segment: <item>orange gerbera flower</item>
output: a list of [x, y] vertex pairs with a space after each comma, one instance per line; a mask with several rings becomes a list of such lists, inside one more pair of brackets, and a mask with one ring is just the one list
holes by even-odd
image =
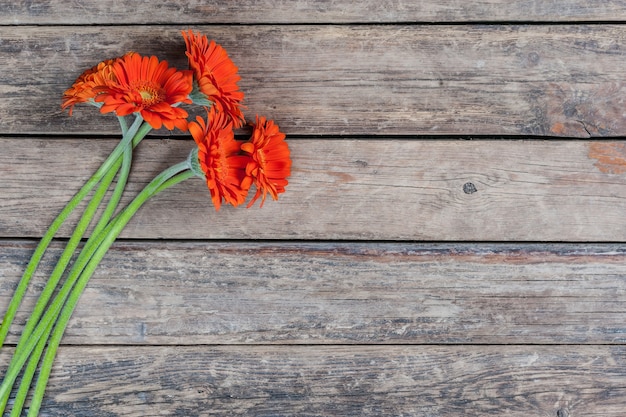
[[189, 130], [198, 147], [198, 161], [203, 172], [216, 210], [220, 209], [222, 201], [237, 206], [244, 202], [248, 191], [241, 188], [241, 183], [245, 175], [246, 166], [250, 158], [240, 153], [241, 144], [234, 139], [233, 121], [222, 112], [217, 112], [213, 106], [208, 112], [207, 122], [199, 115], [196, 122], [189, 122]]
[[262, 195], [261, 208], [268, 192], [274, 200], [278, 200], [278, 194], [283, 193], [288, 182], [286, 178], [290, 175], [291, 165], [290, 153], [284, 134], [280, 132], [278, 126], [271, 120], [257, 116], [251, 139], [242, 145], [241, 149], [252, 157], [246, 167], [246, 175], [241, 187], [248, 190], [253, 182], [258, 190], [248, 206], [249, 208]]
[[[119, 58], [108, 59], [85, 71], [79, 76], [71, 87], [64, 92], [62, 105], [62, 109], [69, 107], [69, 115], [72, 115], [74, 105], [80, 103], [86, 102], [95, 98], [98, 88], [106, 86], [107, 81], [112, 80], [113, 76], [111, 68], [113, 63], [117, 60], [124, 57], [117, 57]], [[130, 52], [124, 56], [134, 53]]]
[[189, 63], [189, 67], [194, 73], [194, 77], [199, 89], [219, 110], [228, 114], [233, 120], [234, 127], [239, 127], [243, 124], [244, 118], [240, 103], [243, 99], [244, 95], [236, 84], [240, 79], [237, 66], [230, 60], [225, 49], [213, 41], [209, 42], [206, 36], [194, 34], [190, 29], [188, 32], [182, 32], [186, 45], [186, 53]]
[[182, 130], [187, 130], [187, 112], [175, 106], [181, 103], [192, 103], [188, 96], [192, 90], [192, 75], [190, 71], [179, 71], [174, 68], [168, 67], [167, 61], [159, 61], [156, 56], [143, 57], [138, 54], [133, 54], [125, 56], [112, 64], [111, 69], [113, 76], [107, 83], [106, 87], [96, 90], [102, 93], [95, 96], [95, 100], [104, 103], [101, 109], [102, 113], [114, 112], [119, 116], [124, 116], [136, 112], [140, 113], [144, 120], [154, 128], [159, 129], [164, 125], [167, 129], [172, 130], [176, 127]]

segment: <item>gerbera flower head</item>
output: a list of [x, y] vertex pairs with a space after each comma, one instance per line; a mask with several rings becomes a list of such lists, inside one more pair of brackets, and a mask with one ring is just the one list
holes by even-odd
[[209, 42], [206, 36], [193, 33], [191, 29], [187, 32], [182, 32], [186, 45], [186, 53], [189, 63], [189, 69], [193, 71], [195, 83], [202, 94], [221, 112], [225, 112], [232, 119], [234, 128], [242, 126], [244, 118], [241, 105], [244, 95], [239, 89], [237, 83], [240, 79], [237, 66], [232, 61], [223, 47], [217, 44], [213, 40]]
[[189, 122], [189, 130], [197, 145], [197, 159], [201, 172], [196, 174], [204, 177], [208, 186], [214, 206], [218, 211], [223, 201], [234, 206], [243, 204], [248, 192], [241, 187], [241, 183], [246, 174], [246, 166], [250, 158], [240, 153], [241, 143], [234, 139], [233, 122], [224, 112], [218, 112], [212, 106], [208, 113], [206, 122], [202, 117], [198, 116], [195, 122]]
[[271, 120], [257, 116], [252, 135], [249, 141], [241, 145], [241, 149], [251, 157], [246, 167], [246, 176], [241, 184], [244, 189], [249, 189], [253, 183], [257, 188], [256, 193], [248, 205], [248, 207], [252, 206], [257, 199], [262, 196], [261, 208], [268, 193], [274, 200], [278, 200], [278, 194], [283, 193], [288, 183], [287, 179], [291, 171], [290, 151], [285, 140], [285, 134], [280, 132], [278, 126]]
[[[95, 66], [83, 72], [76, 80], [71, 87], [64, 92], [61, 107], [64, 109], [69, 107], [69, 115], [71, 116], [73, 112], [73, 108], [75, 104], [92, 101], [98, 93], [98, 89], [106, 86], [107, 81], [113, 80], [114, 76], [111, 68], [114, 62], [124, 57], [118, 57], [100, 62]], [[123, 56], [133, 54], [132, 51]]]
[[149, 57], [135, 54], [125, 56], [114, 62], [111, 67], [112, 77], [107, 83], [106, 87], [99, 88], [95, 100], [104, 103], [100, 110], [103, 113], [114, 112], [119, 116], [125, 116], [135, 112], [140, 113], [143, 118], [151, 127], [158, 129], [163, 126], [172, 131], [175, 127], [187, 131], [187, 112], [175, 106], [181, 103], [192, 103], [188, 96], [192, 90], [192, 75], [190, 71], [179, 71], [173, 67], [169, 67], [167, 61], [160, 61], [154, 56]]

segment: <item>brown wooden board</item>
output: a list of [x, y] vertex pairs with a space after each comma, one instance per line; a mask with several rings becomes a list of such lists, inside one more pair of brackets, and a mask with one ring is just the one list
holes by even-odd
[[[611, 242], [626, 240], [624, 213], [626, 197], [626, 148], [623, 142], [495, 140], [419, 140], [377, 139], [288, 140], [292, 152], [293, 170], [287, 190], [277, 202], [268, 200], [262, 209], [226, 206], [216, 214], [203, 179], [195, 178], [168, 190], [149, 201], [128, 225], [122, 236], [128, 238], [213, 239], [311, 239], [461, 241], [589, 241]], [[0, 139], [0, 168], [3, 180], [0, 186], [0, 234], [4, 237], [37, 237], [42, 235], [56, 214], [103, 161], [117, 140], [28, 138]], [[146, 140], [137, 149], [128, 195], [132, 196], [160, 171], [185, 159], [194, 145], [190, 140]], [[64, 227], [60, 236], [68, 236], [72, 229]]]
[[[260, 346], [256, 347], [210, 346], [170, 347], [72, 347], [61, 347], [43, 406], [46, 416], [126, 416], [131, 417], [158, 416], [342, 416], [362, 417], [373, 416], [480, 416], [505, 414], [512, 417], [543, 416], [569, 416], [622, 417], [626, 404], [626, 353], [624, 347], [592, 346], [328, 346]], [[4, 364], [8, 357], [6, 352], [0, 358]]]
[[513, 22], [528, 21], [553, 22], [626, 21], [626, 3], [622, 0], [560, 0], [529, 0], [515, 1], [493, 0], [472, 1], [458, 0], [428, 0], [415, 2], [362, 0], [357, 2], [349, 0], [336, 1], [324, 0], [291, 1], [285, 0], [223, 1], [155, 0], [149, 2], [128, 0], [83, 0], [79, 2], [69, 2], [62, 0], [51, 0], [37, 2], [18, 0], [5, 0], [0, 5], [0, 25], [49, 24], [87, 25], [92, 24], [145, 24], [164, 23], [181, 25], [211, 23], [288, 23], [423, 22], [458, 22], [462, 23], [482, 21]]
[[[120, 242], [112, 248], [90, 282], [65, 333], [64, 343], [81, 345], [96, 344], [129, 344], [184, 345], [207, 344], [503, 344], [623, 344], [626, 340], [626, 251], [623, 245], [432, 245], [368, 243]], [[4, 311], [35, 244], [26, 242], [4, 241], [0, 243], [0, 311]], [[9, 341], [14, 342], [44, 283], [42, 276], [53, 268], [51, 262], [59, 256], [59, 245], [54, 246], [19, 313]]]
[[[246, 94], [247, 115], [251, 121], [256, 113], [274, 118], [287, 134], [326, 135], [541, 135], [568, 137], [626, 136], [623, 110], [626, 27], [619, 25], [455, 25], [451, 26], [409, 25], [264, 25], [260, 26], [199, 26], [194, 28], [223, 44], [240, 69], [241, 87]], [[59, 109], [61, 95], [81, 72], [103, 60], [133, 50], [146, 55], [154, 54], [180, 68], [187, 67], [181, 30], [189, 26], [167, 26], [59, 27], [0, 27], [0, 133], [45, 134], [79, 133], [90, 134], [114, 134], [119, 132], [114, 117], [96, 117], [94, 108], [80, 108], [71, 119]]]

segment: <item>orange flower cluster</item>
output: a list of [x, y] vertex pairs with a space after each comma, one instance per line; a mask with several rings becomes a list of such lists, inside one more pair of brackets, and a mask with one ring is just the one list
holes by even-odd
[[279, 193], [283, 193], [288, 182], [286, 178], [290, 175], [291, 165], [290, 154], [284, 135], [273, 122], [257, 117], [257, 122], [253, 126], [253, 132], [249, 141], [243, 142], [235, 140], [233, 129], [233, 121], [223, 112], [217, 112], [214, 107], [208, 112], [207, 123], [199, 115], [196, 122], [189, 122], [189, 129], [198, 147], [198, 160], [205, 177], [215, 207], [218, 211], [223, 201], [236, 207], [244, 202], [252, 184], [256, 185], [256, 193], [247, 206], [251, 207], [262, 194], [262, 206], [268, 193], [277, 201]]
[[119, 116], [125, 116], [136, 112], [140, 113], [144, 120], [154, 128], [159, 129], [164, 125], [167, 129], [172, 130], [176, 127], [184, 131], [187, 130], [187, 120], [188, 114], [185, 110], [174, 106], [180, 103], [192, 103], [188, 96], [192, 89], [192, 74], [188, 71], [179, 71], [174, 68], [169, 68], [167, 61], [159, 61], [156, 56], [143, 57], [138, 54], [131, 54], [118, 60], [112, 64], [111, 71], [114, 77], [104, 87], [96, 88], [96, 92], [103, 92], [95, 96], [95, 101], [104, 103], [101, 109], [102, 113], [114, 112]]
[[[248, 208], [260, 197], [262, 206], [268, 194], [275, 200], [284, 192], [291, 169], [290, 153], [284, 135], [273, 121], [257, 116], [250, 140], [245, 142], [235, 140], [234, 130], [243, 126], [245, 120], [242, 108], [243, 94], [237, 84], [240, 79], [237, 66], [230, 60], [224, 48], [203, 36], [190, 31], [182, 32], [190, 69], [181, 71], [169, 66], [167, 61], [159, 61], [156, 56], [147, 57], [132, 52], [118, 58], [107, 60], [84, 72], [63, 95], [62, 109], [68, 108], [71, 115], [75, 104], [89, 102], [99, 106], [102, 113], [114, 112], [118, 117], [137, 113], [153, 128], [189, 130], [198, 147], [198, 162], [204, 176], [216, 209], [220, 208], [222, 203], [238, 206], [244, 202], [253, 184], [256, 188], [256, 193], [249, 202]], [[188, 123], [188, 113], [179, 105], [193, 103], [195, 97], [201, 97], [194, 102], [202, 104], [209, 103], [206, 120], [198, 116], [196, 120]]]
[[190, 30], [182, 33], [186, 44], [189, 67], [194, 73], [194, 78], [200, 91], [217, 107], [219, 111], [227, 113], [232, 120], [234, 127], [239, 127], [243, 124], [244, 116], [240, 106], [244, 96], [237, 85], [239, 78], [238, 69], [230, 59], [224, 49], [213, 41], [209, 42], [206, 37], [195, 34]]
[[285, 140], [285, 136], [273, 121], [257, 116], [251, 139], [240, 147], [250, 158], [246, 165], [246, 176], [242, 182], [242, 187], [248, 191], [253, 183], [256, 187], [256, 193], [249, 204], [248, 208], [262, 195], [261, 207], [266, 198], [268, 192], [274, 200], [278, 200], [278, 194], [283, 193], [288, 182], [286, 178], [289, 174], [291, 169], [290, 151]]
[[[83, 72], [69, 89], [65, 91], [63, 96], [62, 109], [69, 108], [69, 115], [73, 114], [73, 108], [75, 104], [87, 102], [95, 98], [96, 94], [95, 89], [106, 85], [107, 80], [113, 80], [114, 76], [111, 69], [112, 65], [118, 59], [108, 59]], [[126, 55], [134, 54], [131, 52]]]

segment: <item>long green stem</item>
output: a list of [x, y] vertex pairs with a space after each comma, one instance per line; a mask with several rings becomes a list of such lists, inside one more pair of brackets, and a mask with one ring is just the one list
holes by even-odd
[[[28, 364], [23, 374], [20, 382], [20, 386], [17, 392], [11, 412], [11, 417], [19, 417], [24, 403], [29, 390], [32, 379], [52, 329], [52, 322], [46, 330], [29, 358]], [[124, 190], [126, 184], [130, 169], [132, 157], [132, 143], [129, 143], [124, 152], [123, 158], [121, 162], [122, 168], [120, 172], [116, 186], [110, 198], [109, 202], [98, 223], [94, 229], [89, 240], [93, 240], [101, 231], [108, 222], [117, 207]], [[89, 205], [93, 205], [98, 206], [104, 194], [108, 189], [120, 165], [116, 164], [109, 174], [105, 176], [98, 190], [94, 195]], [[44, 291], [50, 287], [50, 291], [43, 301], [47, 303], [50, 297], [52, 291], [56, 286], [67, 265], [67, 263], [58, 271], [55, 267], [56, 274], [53, 272]], [[95, 210], [91, 210], [89, 206], [82, 217], [91, 219]], [[0, 404], [0, 414], [4, 409], [9, 396], [5, 396]], [[78, 246], [68, 243], [66, 251], [70, 250], [70, 256]], [[31, 316], [31, 319], [38, 321], [43, 310], [43, 306], [37, 316]], [[24, 332], [22, 335], [28, 337], [32, 328], [31, 327], [28, 333]], [[79, 226], [76, 227], [78, 232]], [[18, 345], [18, 349], [22, 346]]]
[[[84, 212], [46, 284], [23, 330], [19, 341], [15, 350], [21, 350], [39, 320], [51, 296], [54, 291], [82, 238], [96, 211], [105, 195], [121, 164], [119, 159], [105, 175], [91, 200], [88, 204]], [[25, 396], [30, 385], [30, 381], [26, 373], [22, 379], [18, 393]], [[8, 392], [4, 397], [0, 398], [0, 414], [4, 411], [8, 398]], [[34, 361], [37, 363], [38, 359], [33, 357], [30, 362]], [[13, 361], [10, 362], [9, 368], [13, 365]], [[23, 386], [27, 387], [25, 392]]]
[[29, 283], [54, 235], [69, 216], [80, 203], [100, 181], [116, 162], [119, 158], [129, 142], [133, 141], [134, 137], [139, 134], [140, 127], [142, 119], [138, 117], [122, 140], [100, 167], [74, 196], [68, 203], [57, 217], [53, 221], [39, 243], [33, 254], [17, 287], [5, 314], [0, 327], [0, 349], [3, 345], [17, 311], [27, 289]]
[[[38, 342], [31, 354], [28, 364], [23, 373], [19, 388], [16, 394], [12, 407], [10, 417], [17, 417], [21, 416], [22, 410], [28, 394], [31, 384], [31, 383], [44, 350], [47, 343], [47, 340], [53, 328], [54, 323], [50, 322]], [[3, 407], [7, 405], [4, 403]]]
[[[124, 137], [108, 158], [66, 206], [53, 222], [35, 250], [8, 308], [0, 330], [0, 346], [6, 337], [13, 319], [28, 286], [30, 279], [36, 270], [41, 259], [50, 242], [62, 224], [99, 181], [103, 181], [100, 188], [95, 194], [75, 230], [49, 279], [25, 328], [9, 368], [15, 366], [19, 353], [23, 348], [24, 342], [30, 335], [68, 264], [98, 205], [108, 188], [121, 163], [122, 169], [116, 188], [106, 209], [98, 225], [92, 234], [96, 234], [110, 218], [117, 207], [127, 179], [131, 160], [132, 148], [136, 147], [152, 128], [147, 124], [142, 124], [143, 120], [138, 114], [133, 125], [129, 128], [124, 118], [118, 118]], [[52, 321], [47, 327], [37, 348], [22, 379], [11, 415], [19, 415], [24, 400], [26, 396], [32, 377], [53, 324]], [[10, 391], [0, 396], [0, 415], [4, 412]], [[125, 155], [122, 160], [121, 152]]]
[[[132, 143], [133, 135], [139, 130], [142, 120], [138, 117], [131, 129], [101, 166], [66, 206], [52, 224], [40, 242], [31, 259], [8, 307], [0, 332], [0, 339], [3, 343], [17, 310], [22, 300], [29, 283], [52, 239], [60, 227], [79, 204], [99, 182], [103, 181], [100, 188], [106, 190], [120, 166], [120, 153]], [[100, 201], [94, 197], [77, 225], [74, 231], [43, 290], [24, 328], [16, 349], [18, 353], [30, 335], [44, 310], [59, 280], [62, 275], [94, 214]], [[0, 396], [0, 414], [4, 411], [10, 392]], [[15, 354], [10, 364], [9, 369], [14, 365], [16, 357]], [[96, 195], [104, 196], [103, 192], [96, 192]], [[106, 183], [105, 187], [101, 186]]]
[[12, 361], [14, 365], [9, 367], [6, 372], [4, 379], [0, 387], [0, 396], [3, 397], [9, 393], [19, 373], [48, 326], [53, 324], [53, 319], [52, 314], [58, 314], [60, 311], [60, 307], [56, 306], [51, 310], [51, 317], [44, 317], [33, 331], [21, 350], [15, 350]]
[[[80, 274], [67, 300], [60, 313], [49, 341], [46, 353], [43, 359], [28, 416], [36, 416], [39, 410], [56, 353], [65, 329], [83, 291], [98, 265], [112, 244], [128, 222], [142, 205], [153, 196], [166, 189], [193, 176], [192, 172], [188, 170], [188, 166], [186, 162], [172, 167], [166, 170], [158, 176], [103, 230], [96, 249], [92, 254], [82, 254], [90, 259]], [[54, 311], [58, 311], [55, 307]]]
[[122, 136], [124, 136], [126, 135], [128, 131], [128, 127], [127, 122], [125, 117], [121, 116], [117, 116], [120, 127], [122, 132]]
[[[47, 311], [41, 318], [38, 324], [32, 332], [30, 336], [20, 349], [16, 349], [13, 357], [0, 388], [0, 399], [8, 394], [20, 371], [30, 356], [38, 341], [45, 333], [46, 328], [57, 319], [63, 305], [71, 290], [74, 283], [89, 260], [92, 256], [79, 256], [75, 262], [65, 283], [55, 298], [50, 304]], [[148, 199], [152, 195], [146, 196], [146, 190], [153, 192], [155, 191], [155, 181], [161, 179], [159, 186], [169, 178], [162, 178], [169, 174], [170, 177], [181, 170], [187, 167], [186, 161], [184, 164], [179, 164], [165, 171], [154, 179], [134, 201], [135, 203], [141, 195], [144, 199], [140, 205]], [[87, 244], [85, 248], [89, 247], [89, 251], [96, 251], [98, 239], [94, 239], [92, 244]], [[111, 223], [114, 224], [120, 216], [119, 214]], [[133, 207], [132, 202], [127, 209]], [[147, 133], [149, 129], [144, 130]], [[138, 135], [143, 132], [139, 131]], [[130, 220], [130, 216], [126, 221]], [[106, 232], [107, 228], [102, 233]]]
[[123, 155], [121, 171], [120, 172], [117, 183], [106, 208], [102, 214], [97, 224], [92, 232], [92, 236], [97, 236], [107, 224], [117, 209], [126, 185], [130, 171], [132, 160], [132, 145], [126, 148]]
[[[116, 174], [122, 162], [118, 159], [112, 166], [102, 179], [99, 186], [87, 206], [65, 248], [44, 288], [34, 309], [22, 332], [21, 340], [28, 338], [32, 330], [38, 321], [50, 297], [63, 274], [81, 240]], [[18, 342], [18, 350], [20, 345]]]
[[[10, 366], [0, 387], [0, 398], [9, 392], [20, 371], [47, 328], [52, 323], [58, 318], [57, 325], [53, 331], [47, 352], [41, 367], [40, 374], [35, 391], [37, 398], [35, 404], [39, 404], [32, 415], [37, 415], [54, 358], [60, 339], [79, 298], [88, 280], [112, 243], [139, 208], [150, 198], [160, 192], [195, 175], [187, 169], [189, 165], [185, 162], [167, 169], [160, 174], [119, 214], [112, 221], [101, 233], [97, 244], [90, 245], [90, 251], [79, 256], [66, 282], [48, 308], [22, 349], [16, 351], [14, 355], [14, 366]], [[67, 304], [64, 314], [60, 316], [63, 307], [73, 285], [72, 280], [75, 282], [78, 277], [82, 278], [73, 291], [72, 299]], [[32, 404], [30, 410], [34, 410]], [[79, 265], [84, 265], [84, 269]]]

